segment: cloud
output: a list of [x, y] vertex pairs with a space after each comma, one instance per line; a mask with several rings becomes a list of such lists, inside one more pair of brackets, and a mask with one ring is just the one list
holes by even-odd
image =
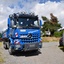
[[34, 8], [35, 4], [36, 6], [37, 0], [36, 1], [32, 0], [31, 1], [29, 0], [26, 2], [26, 0], [0, 0], [0, 31], [2, 31], [6, 29], [7, 27], [7, 21], [9, 14], [11, 14], [23, 11], [30, 12], [30, 8], [31, 10], [33, 6]]
[[1, 5], [0, 6], [0, 31], [2, 31], [7, 28], [7, 21], [9, 14], [13, 14], [12, 13], [20, 11], [20, 9], [16, 9], [16, 8], [13, 9], [7, 6]]
[[[49, 15], [51, 12], [56, 16], [59, 18], [60, 24], [61, 22], [64, 27], [63, 23], [64, 11], [64, 4], [63, 6], [64, 2], [57, 2], [59, 3], [55, 2], [51, 2], [47, 0], [47, 2], [46, 3], [41, 3], [43, 2], [45, 1], [43, 0], [0, 0], [0, 31], [2, 31], [6, 29], [7, 27], [7, 21], [9, 14], [13, 14], [14, 13], [23, 11], [30, 12], [36, 12], [34, 13], [39, 15], [40, 18], [43, 14], [43, 16], [48, 16], [46, 17], [50, 18], [50, 15]], [[38, 2], [42, 2], [40, 3]]]
[[50, 19], [50, 13], [52, 13], [57, 17], [59, 21], [62, 25], [63, 27], [64, 25], [64, 20], [63, 22], [64, 16], [64, 2], [57, 2], [59, 3], [55, 2], [52, 2], [48, 1], [48, 2], [40, 4], [41, 3], [35, 4], [37, 5], [30, 10], [36, 13], [35, 14], [39, 15], [39, 17], [44, 16], [45, 16]]

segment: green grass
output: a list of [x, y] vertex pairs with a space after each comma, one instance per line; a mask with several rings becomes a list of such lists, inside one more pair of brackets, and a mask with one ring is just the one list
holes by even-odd
[[57, 37], [42, 37], [42, 42], [59, 42], [60, 37], [56, 38]]
[[0, 48], [2, 46], [2, 42], [0, 42]]
[[64, 53], [64, 46], [59, 46], [59, 47]]
[[3, 60], [2, 56], [0, 56], [0, 64], [4, 62], [4, 58]]
[[59, 46], [59, 48], [64, 48], [64, 46]]
[[0, 64], [1, 64], [5, 61], [4, 60], [1, 50], [2, 42], [0, 42]]

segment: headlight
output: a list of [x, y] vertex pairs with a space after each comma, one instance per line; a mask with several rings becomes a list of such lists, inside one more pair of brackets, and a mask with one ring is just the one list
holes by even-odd
[[14, 40], [14, 44], [20, 44], [19, 40]]
[[16, 31], [15, 36], [18, 37], [18, 33]]

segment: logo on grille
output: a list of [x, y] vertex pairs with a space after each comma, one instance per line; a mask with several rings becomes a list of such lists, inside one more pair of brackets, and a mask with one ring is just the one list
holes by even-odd
[[28, 34], [28, 37], [31, 38], [32, 38], [32, 34]]

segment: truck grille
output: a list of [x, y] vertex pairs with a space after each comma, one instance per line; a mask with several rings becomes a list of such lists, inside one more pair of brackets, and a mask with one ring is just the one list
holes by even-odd
[[[32, 37], [30, 39], [29, 37], [25, 38], [21, 38], [22, 42], [27, 43], [39, 42], [38, 41], [38, 34], [32, 34]], [[24, 33], [24, 35], [25, 35], [25, 34]]]

